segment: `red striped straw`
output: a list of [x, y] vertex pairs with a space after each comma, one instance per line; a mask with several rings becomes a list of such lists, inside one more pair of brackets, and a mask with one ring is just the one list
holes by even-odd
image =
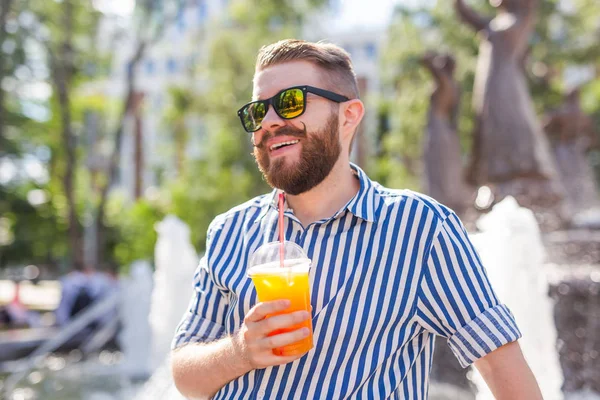
[[280, 267], [284, 267], [285, 251], [284, 243], [285, 239], [284, 234], [284, 194], [283, 192], [279, 194], [279, 217], [278, 222], [279, 230], [280, 252]]

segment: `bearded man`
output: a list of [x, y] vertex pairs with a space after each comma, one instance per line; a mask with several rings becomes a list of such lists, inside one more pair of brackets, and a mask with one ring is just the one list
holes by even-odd
[[[360, 168], [350, 162], [351, 143], [364, 114], [350, 57], [343, 49], [331, 44], [286, 40], [261, 48], [257, 59], [252, 101], [237, 111], [243, 127], [253, 138], [255, 160], [274, 192], [251, 200], [215, 218], [208, 229], [206, 250], [195, 275], [193, 297], [173, 340], [172, 371], [176, 387], [189, 399], [244, 399], [426, 399], [435, 335], [443, 335], [462, 366], [475, 364], [498, 399], [541, 399], [540, 391], [516, 341], [522, 336], [509, 309], [496, 297], [468, 235], [454, 212], [429, 197], [407, 190], [391, 190], [371, 181]], [[280, 314], [291, 304], [287, 299], [258, 303], [256, 292], [247, 272], [249, 259], [259, 246], [277, 240], [278, 195], [284, 193], [284, 238], [301, 246], [312, 261], [310, 276], [312, 312], [302, 311]], [[314, 348], [300, 355], [277, 355], [272, 350], [297, 342], [310, 334], [307, 328], [285, 330], [310, 318], [314, 329]]]

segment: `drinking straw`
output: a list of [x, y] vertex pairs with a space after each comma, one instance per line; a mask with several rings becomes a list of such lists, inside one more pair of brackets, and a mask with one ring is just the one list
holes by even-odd
[[282, 191], [279, 195], [279, 218], [278, 222], [279, 230], [280, 252], [280, 267], [284, 267], [284, 260], [285, 248], [284, 243], [285, 239], [284, 234], [284, 194]]

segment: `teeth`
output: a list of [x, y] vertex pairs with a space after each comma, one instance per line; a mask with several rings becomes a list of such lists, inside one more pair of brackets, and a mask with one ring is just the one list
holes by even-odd
[[295, 144], [299, 142], [299, 140], [294, 140], [292, 141], [284, 142], [273, 145], [270, 148], [270, 150], [274, 150], [286, 145], [291, 145]]

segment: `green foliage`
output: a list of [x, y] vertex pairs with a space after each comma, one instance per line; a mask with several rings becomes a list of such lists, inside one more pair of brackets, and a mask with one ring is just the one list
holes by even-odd
[[[242, 128], [236, 113], [239, 107], [250, 100], [252, 93], [252, 80], [256, 55], [261, 46], [298, 35], [301, 22], [309, 8], [323, 4], [322, 0], [312, 0], [304, 3], [288, 0], [263, 0], [259, 8], [250, 0], [237, 0], [231, 2], [226, 18], [216, 22], [208, 30], [212, 33], [205, 38], [208, 54], [192, 79], [198, 79], [206, 83], [206, 90], [196, 93], [189, 86], [172, 88], [169, 92], [171, 101], [164, 115], [165, 125], [175, 146], [186, 147], [192, 134], [184, 121], [192, 115], [202, 119], [206, 133], [202, 145], [206, 150], [200, 159], [175, 160], [183, 165], [176, 180], [165, 183], [154, 202], [144, 200], [117, 214], [115, 220], [120, 228], [120, 242], [115, 249], [115, 256], [122, 263], [128, 263], [137, 258], [152, 258], [156, 235], [152, 225], [167, 213], [175, 214], [191, 227], [193, 245], [200, 251], [204, 250], [207, 227], [215, 216], [255, 196], [271, 190], [264, 181], [253, 158], [250, 137]], [[176, 152], [178, 157], [186, 157]]]
[[46, 263], [53, 263], [65, 255], [67, 249], [66, 244], [62, 237], [67, 228], [57, 217], [54, 210], [53, 198], [43, 204], [32, 206], [26, 197], [32, 190], [43, 191], [46, 196], [50, 195], [47, 191], [31, 183], [26, 183], [10, 187], [0, 187], [0, 266], [15, 264]]
[[[193, 243], [199, 251], [203, 250], [208, 225], [215, 216], [269, 189], [256, 167], [249, 136], [240, 125], [235, 110], [251, 99], [255, 57], [260, 47], [278, 40], [297, 36], [308, 12], [325, 4], [325, 0], [260, 0], [231, 0], [225, 17], [209, 26], [199, 39], [201, 61], [187, 85], [169, 90], [170, 104], [164, 114], [164, 130], [175, 147], [176, 177], [167, 176], [153, 195], [130, 204], [116, 194], [110, 199], [106, 215], [108, 252], [122, 266], [136, 259], [152, 259], [156, 237], [154, 224], [168, 214], [175, 214], [191, 226]], [[458, 20], [450, 0], [435, 2], [434, 7], [415, 10], [397, 9], [388, 33], [388, 43], [381, 53], [381, 77], [384, 90], [379, 102], [378, 156], [369, 173], [386, 186], [420, 189], [422, 143], [433, 80], [420, 64], [419, 59], [428, 50], [452, 53], [457, 61], [456, 77], [462, 88], [459, 128], [464, 155], [468, 158], [473, 121], [471, 99], [479, 41], [475, 34]], [[69, 254], [66, 237], [68, 209], [62, 182], [66, 166], [61, 130], [60, 110], [55, 91], [48, 100], [23, 99], [15, 88], [6, 92], [5, 135], [0, 144], [0, 157], [21, 157], [45, 148], [51, 153], [46, 165], [51, 179], [42, 185], [29, 180], [0, 187], [0, 239], [8, 226], [7, 244], [0, 244], [0, 267], [9, 263], [56, 262]], [[530, 54], [526, 64], [534, 100], [539, 114], [559, 105], [565, 88], [560, 79], [567, 66], [599, 65], [600, 48], [597, 44], [600, 16], [597, 0], [571, 0], [574, 11], [559, 7], [560, 0], [542, 1]], [[95, 79], [102, 78], [111, 62], [111, 56], [97, 52], [95, 35], [99, 16], [89, 1], [73, 1], [75, 17], [72, 33], [74, 61], [71, 113], [79, 147], [76, 185], [77, 213], [85, 224], [98, 201], [92, 187], [102, 185], [102, 178], [94, 178], [82, 161], [86, 156], [85, 114], [91, 110], [103, 115], [108, 133], [123, 104], [79, 90]], [[5, 60], [1, 78], [9, 77], [20, 84], [35, 80], [51, 85], [50, 54], [58, 55], [67, 31], [64, 22], [64, 1], [27, 2], [15, 0], [15, 9], [11, 16], [16, 21], [24, 11], [33, 16], [34, 23], [27, 28], [21, 25], [7, 37], [16, 44], [14, 50]], [[167, 9], [182, 4], [179, 0], [139, 0], [136, 4], [136, 37], [155, 39], [170, 22]], [[582, 103], [600, 125], [600, 87], [597, 80], [582, 89]], [[187, 122], [192, 117], [201, 120], [203, 127], [202, 146], [205, 150], [199, 158], [189, 158], [186, 151], [196, 134]], [[45, 191], [49, 201], [35, 207], [27, 201], [28, 192], [37, 189]], [[42, 57], [33, 59], [24, 51], [24, 43], [32, 40], [41, 46]], [[471, 0], [472, 5], [490, 17], [495, 13], [486, 0]], [[32, 118], [32, 105], [49, 111], [49, 118]], [[28, 78], [21, 67], [45, 72], [40, 77]], [[600, 154], [595, 150], [591, 155], [600, 171]], [[202, 92], [194, 91], [197, 82], [201, 82]], [[105, 137], [110, 147], [112, 138]]]
[[192, 234], [192, 242], [199, 251], [204, 251], [207, 228], [214, 217], [249, 199], [254, 196], [265, 191], [266, 185], [259, 183], [258, 188], [255, 176], [249, 171], [243, 168], [233, 167], [229, 169], [217, 167], [204, 160], [193, 164], [188, 176], [181, 177], [171, 188], [171, 211], [191, 226]]
[[423, 144], [422, 139], [426, 126], [430, 95], [434, 88], [433, 79], [420, 64], [421, 57], [429, 50], [452, 53], [457, 62], [456, 79], [462, 83], [462, 95], [459, 122], [459, 131], [464, 151], [470, 147], [470, 135], [466, 134], [472, 130], [472, 113], [469, 108], [474, 77], [474, 68], [477, 52], [477, 42], [470, 30], [457, 24], [450, 2], [438, 2], [434, 8], [417, 10], [397, 8], [388, 32], [389, 40], [381, 61], [381, 73], [384, 86], [394, 88], [393, 92], [384, 100], [388, 114], [390, 129], [381, 135], [381, 146], [384, 153], [378, 158], [374, 173], [384, 185], [392, 187], [404, 187], [420, 190], [420, 177], [422, 173], [421, 161]]
[[154, 247], [157, 237], [157, 233], [154, 227], [165, 215], [161, 205], [146, 199], [140, 200], [128, 207], [124, 204], [124, 200], [117, 197], [113, 197], [108, 205], [106, 218], [108, 227], [113, 229], [114, 237], [108, 239], [115, 245], [112, 248], [114, 260], [122, 267], [127, 267], [132, 262], [139, 259], [144, 259], [149, 260], [153, 258], [154, 251]]

